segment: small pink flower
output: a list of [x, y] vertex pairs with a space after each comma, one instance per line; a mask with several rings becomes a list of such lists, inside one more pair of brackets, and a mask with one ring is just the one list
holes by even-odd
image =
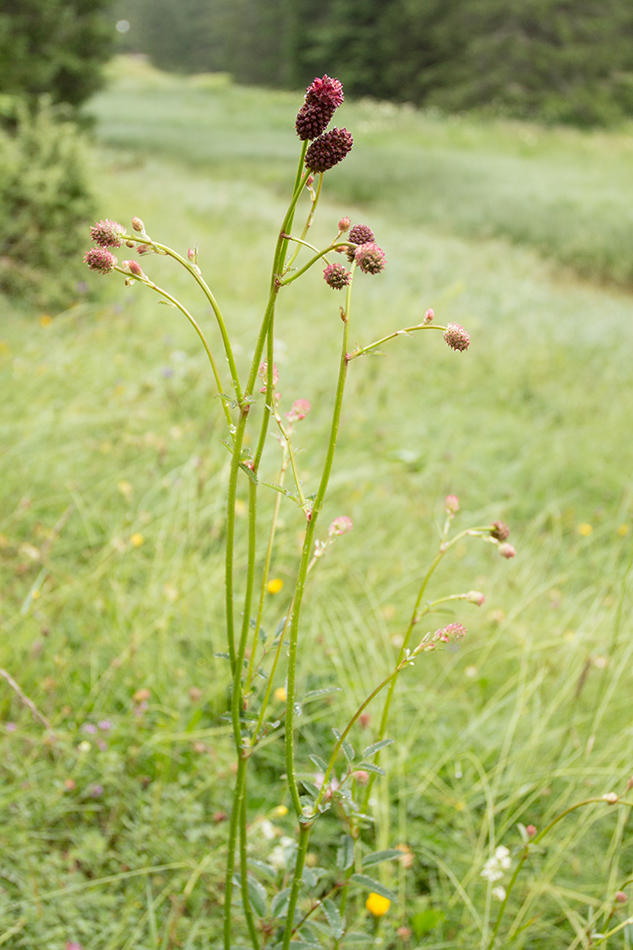
[[534, 825], [530, 824], [531, 825], [526, 826], [526, 833], [527, 833], [529, 837], [533, 837], [536, 835], [537, 831], [536, 827]]
[[369, 226], [362, 224], [358, 224], [351, 228], [349, 235], [349, 241], [354, 244], [361, 246], [360, 245], [374, 242], [375, 238], [374, 232]]
[[361, 785], [367, 785], [369, 781], [369, 773], [364, 770], [357, 770], [352, 773], [352, 777]]
[[435, 314], [433, 309], [429, 308], [426, 312], [423, 320], [424, 324], [429, 324], [434, 320]]
[[287, 419], [292, 423], [304, 419], [311, 409], [311, 406], [308, 400], [300, 399], [294, 402], [289, 412], [285, 413]]
[[328, 537], [331, 537], [345, 534], [353, 529], [353, 521], [347, 516], [339, 516], [333, 520], [328, 529]]
[[117, 259], [110, 251], [103, 247], [94, 247], [85, 253], [84, 261], [90, 269], [103, 274], [107, 274], [113, 270], [117, 263]]
[[339, 233], [343, 233], [347, 231], [350, 227], [351, 222], [349, 217], [343, 217], [338, 224], [338, 229]]
[[459, 639], [466, 635], [467, 631], [463, 625], [459, 623], [453, 623], [437, 630], [433, 636], [432, 640], [436, 641], [449, 642], [452, 640]]
[[[268, 367], [267, 361], [263, 361], [260, 365], [258, 372], [259, 377], [264, 381], [264, 385], [260, 390], [261, 393], [266, 393], [267, 389]], [[279, 380], [279, 373], [276, 364], [273, 364], [272, 380], [274, 388], [276, 386]]]
[[516, 550], [511, 544], [507, 543], [500, 544], [498, 549], [501, 556], [507, 559], [510, 559], [516, 556]]
[[91, 239], [97, 244], [103, 247], [120, 247], [122, 243], [121, 237], [126, 233], [125, 227], [117, 222], [107, 219], [95, 223], [90, 230]]
[[459, 501], [458, 497], [452, 494], [446, 495], [445, 504], [445, 510], [447, 514], [456, 514], [459, 510]]
[[323, 273], [324, 279], [330, 288], [339, 290], [350, 284], [351, 274], [341, 263], [333, 263], [326, 266]]
[[627, 894], [623, 891], [617, 891], [615, 895], [615, 899], [616, 903], [622, 904], [627, 902], [628, 898]]
[[468, 333], [461, 325], [454, 323], [449, 323], [443, 334], [444, 339], [451, 348], [457, 351], [464, 351], [469, 348], [470, 341], [470, 337]]
[[375, 275], [379, 273], [385, 268], [386, 258], [384, 251], [376, 244], [372, 242], [368, 242], [358, 246], [355, 252], [355, 258], [360, 270], [364, 273]]
[[139, 217], [135, 216], [132, 219], [132, 226], [134, 231], [140, 232], [144, 232], [145, 229], [143, 221]]

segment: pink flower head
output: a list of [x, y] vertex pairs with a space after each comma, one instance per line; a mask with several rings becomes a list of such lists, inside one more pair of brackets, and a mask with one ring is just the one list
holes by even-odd
[[436, 631], [432, 639], [435, 641], [439, 640], [443, 642], [449, 642], [453, 640], [461, 639], [467, 632], [466, 628], [461, 623], [452, 623]]
[[499, 541], [504, 541], [508, 538], [510, 531], [509, 527], [501, 521], [494, 521], [491, 526], [490, 533], [491, 537]]
[[325, 75], [321, 78], [316, 77], [307, 89], [305, 99], [306, 103], [320, 104], [329, 106], [332, 110], [332, 112], [342, 104], [344, 100], [344, 96], [342, 83], [337, 79]]
[[465, 351], [468, 347], [470, 343], [470, 337], [467, 331], [461, 325], [454, 323], [449, 323], [443, 334], [444, 339], [451, 348], [457, 351]]
[[95, 223], [90, 230], [91, 239], [96, 243], [102, 247], [120, 247], [122, 243], [121, 237], [126, 233], [125, 227], [117, 222], [107, 219]]
[[326, 265], [324, 272], [324, 279], [330, 288], [340, 290], [349, 284], [351, 277], [351, 272], [346, 269], [342, 264], [336, 263]]
[[117, 263], [117, 259], [106, 247], [94, 247], [85, 253], [84, 261], [90, 269], [103, 274], [107, 274], [113, 270]]
[[374, 242], [375, 238], [374, 231], [368, 226], [363, 224], [359, 224], [352, 227], [349, 234], [349, 239], [351, 243], [358, 245]]
[[343, 233], [349, 230], [351, 223], [349, 217], [342, 217], [338, 224], [339, 233]]
[[[266, 360], [260, 364], [258, 372], [259, 377], [263, 380], [264, 384], [260, 391], [262, 393], [266, 393], [267, 389], [268, 369], [268, 364]], [[276, 364], [273, 364], [272, 378], [273, 386], [275, 388], [279, 380], [279, 373]]]
[[352, 530], [353, 526], [352, 520], [347, 516], [339, 516], [333, 520], [328, 529], [328, 537], [331, 537], [344, 534]]
[[299, 421], [304, 419], [311, 409], [310, 401], [303, 399], [299, 399], [294, 402], [289, 412], [285, 413], [287, 419], [292, 423]]
[[447, 514], [453, 515], [459, 511], [459, 500], [457, 496], [452, 494], [446, 495], [445, 504], [445, 510]]
[[510, 559], [516, 556], [516, 550], [511, 544], [507, 543], [500, 544], [498, 549], [501, 556], [507, 559]]
[[330, 131], [324, 133], [310, 144], [306, 153], [305, 164], [307, 168], [314, 172], [325, 172], [341, 162], [350, 151], [353, 145], [353, 139], [350, 132], [344, 128], [340, 129], [336, 127]]
[[426, 312], [424, 318], [424, 324], [429, 324], [434, 320], [435, 314], [433, 309], [429, 308]]
[[355, 259], [361, 271], [368, 274], [378, 274], [385, 268], [386, 257], [384, 251], [376, 244], [372, 242], [368, 242], [358, 246], [355, 252]]
[[144, 223], [139, 217], [135, 216], [132, 219], [132, 226], [135, 231], [140, 232], [144, 232], [145, 230]]
[[526, 833], [527, 833], [529, 837], [533, 837], [537, 834], [537, 829], [534, 825], [530, 824], [530, 825], [526, 826]]

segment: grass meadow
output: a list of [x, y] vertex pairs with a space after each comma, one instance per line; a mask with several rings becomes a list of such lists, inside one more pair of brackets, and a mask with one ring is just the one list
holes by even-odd
[[[408, 846], [410, 867], [383, 865], [384, 880], [400, 895], [372, 937], [385, 949], [485, 948], [500, 904], [479, 872], [497, 846], [520, 849], [519, 823], [541, 828], [574, 802], [624, 790], [633, 770], [631, 548], [633, 529], [632, 241], [633, 129], [594, 133], [437, 115], [363, 101], [343, 105], [340, 121], [354, 133], [355, 149], [341, 167], [328, 172], [315, 232], [328, 241], [343, 213], [372, 226], [389, 262], [383, 275], [357, 283], [355, 331], [361, 344], [420, 320], [427, 307], [471, 332], [468, 353], [451, 352], [437, 332], [396, 339], [380, 355], [352, 362], [334, 476], [323, 518], [349, 514], [356, 526], [325, 557], [309, 587], [300, 661], [307, 689], [339, 684], [343, 691], [308, 708], [301, 755], [318, 750], [331, 727], [344, 723], [375, 682], [375, 662], [391, 670], [421, 575], [435, 553], [444, 496], [460, 497], [459, 528], [500, 518], [511, 526], [517, 558], [504, 562], [487, 544], [463, 544], [441, 565], [432, 595], [476, 588], [487, 594], [482, 608], [466, 604], [451, 616], [469, 628], [460, 646], [427, 656], [400, 679], [385, 777], [373, 786], [379, 847]], [[0, 947], [63, 950], [72, 942], [88, 950], [214, 950], [221, 945], [222, 852], [231, 790], [231, 726], [219, 718], [227, 706], [228, 670], [214, 652], [223, 650], [224, 493], [230, 457], [222, 445], [222, 417], [197, 339], [188, 324], [141, 287], [86, 272], [90, 292], [63, 314], [27, 313], [5, 300], [1, 319], [0, 522], [0, 663], [46, 719], [50, 732], [5, 678], [0, 681], [2, 846], [0, 861]], [[198, 244], [202, 270], [222, 305], [244, 368], [264, 303], [272, 253], [299, 152], [293, 124], [301, 96], [235, 87], [221, 77], [175, 78], [117, 60], [109, 89], [93, 101], [98, 217], [142, 218], [153, 237], [182, 251]], [[556, 826], [522, 873], [510, 901], [499, 947], [583, 949], [613, 908], [613, 896], [633, 875], [628, 807], [598, 802], [574, 812]], [[316, 269], [280, 297], [277, 356], [284, 404], [307, 397], [314, 408], [301, 433], [306, 482], [322, 454], [337, 366], [340, 303]], [[276, 781], [285, 768], [279, 736], [263, 749], [248, 807], [254, 852], [261, 860], [294, 825]], [[274, 572], [286, 585], [267, 600], [265, 625], [274, 628], [288, 605], [302, 515], [290, 505], [283, 510]], [[142, 263], [149, 275], [181, 296], [217, 343], [209, 311], [169, 263], [157, 257]], [[331, 852], [336, 822], [324, 818], [318, 861]], [[633, 947], [633, 926], [627, 924], [602, 947]], [[360, 902], [355, 931], [369, 934], [374, 926]], [[359, 742], [371, 743], [379, 705]], [[607, 926], [627, 920], [626, 903]]]

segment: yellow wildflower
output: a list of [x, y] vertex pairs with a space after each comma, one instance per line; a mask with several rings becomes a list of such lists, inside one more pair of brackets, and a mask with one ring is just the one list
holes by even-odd
[[387, 898], [374, 892], [371, 892], [366, 901], [366, 909], [375, 917], [381, 917], [386, 914], [390, 907], [391, 901]]

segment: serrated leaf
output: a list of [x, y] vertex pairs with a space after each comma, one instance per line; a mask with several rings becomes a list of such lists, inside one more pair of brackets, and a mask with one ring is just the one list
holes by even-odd
[[312, 869], [308, 867], [304, 867], [302, 874], [302, 880], [305, 885], [311, 890], [312, 890], [317, 886], [318, 882], [318, 876], [313, 873]]
[[[341, 748], [349, 764], [353, 764], [355, 757], [355, 751], [352, 745], [345, 739], [342, 744]], [[331, 729], [338, 742], [341, 738], [341, 732], [337, 729]]]
[[239, 461], [239, 467], [250, 479], [255, 485], [258, 485], [258, 480], [256, 475], [250, 467], [246, 463]]
[[381, 863], [385, 861], [397, 859], [403, 857], [403, 851], [399, 849], [386, 849], [368, 854], [363, 859], [363, 867], [370, 867]]
[[366, 762], [362, 762], [357, 766], [358, 770], [363, 770], [384, 776], [386, 774], [385, 770], [381, 767], [373, 763]]
[[271, 904], [271, 913], [273, 918], [278, 918], [286, 916], [289, 900], [291, 888], [287, 887], [277, 893], [273, 898]]
[[350, 835], [343, 835], [337, 850], [336, 865], [341, 870], [347, 870], [353, 865], [354, 857], [354, 842]]
[[393, 891], [383, 885], [379, 882], [363, 874], [353, 874], [350, 879], [365, 889], [378, 894], [393, 902], [396, 900], [396, 896]]
[[327, 769], [327, 766], [324, 760], [319, 756], [315, 754], [311, 754], [309, 757], [310, 759], [317, 768], [321, 772], [325, 773]]
[[247, 879], [247, 887], [248, 897], [252, 908], [259, 918], [263, 918], [267, 912], [267, 894], [266, 890], [261, 883], [249, 875]]
[[311, 690], [306, 693], [304, 698], [304, 702], [332, 694], [341, 691], [341, 687], [334, 686], [336, 687], [326, 687], [318, 689]]
[[343, 936], [344, 930], [343, 923], [338, 908], [331, 899], [326, 898], [321, 903], [324, 914], [329, 924], [335, 939], [338, 940]]
[[303, 787], [308, 795], [312, 801], [316, 800], [320, 792], [320, 788], [314, 783], [304, 779], [302, 779], [301, 782]]
[[225, 652], [216, 652], [212, 655], [215, 657], [230, 660], [230, 654]]
[[249, 856], [248, 859], [248, 865], [271, 879], [277, 881], [277, 872], [275, 868], [264, 862], [255, 859]]
[[372, 756], [377, 752], [393, 743], [395, 741], [392, 739], [383, 739], [369, 746], [363, 750], [362, 755], [363, 758]]

